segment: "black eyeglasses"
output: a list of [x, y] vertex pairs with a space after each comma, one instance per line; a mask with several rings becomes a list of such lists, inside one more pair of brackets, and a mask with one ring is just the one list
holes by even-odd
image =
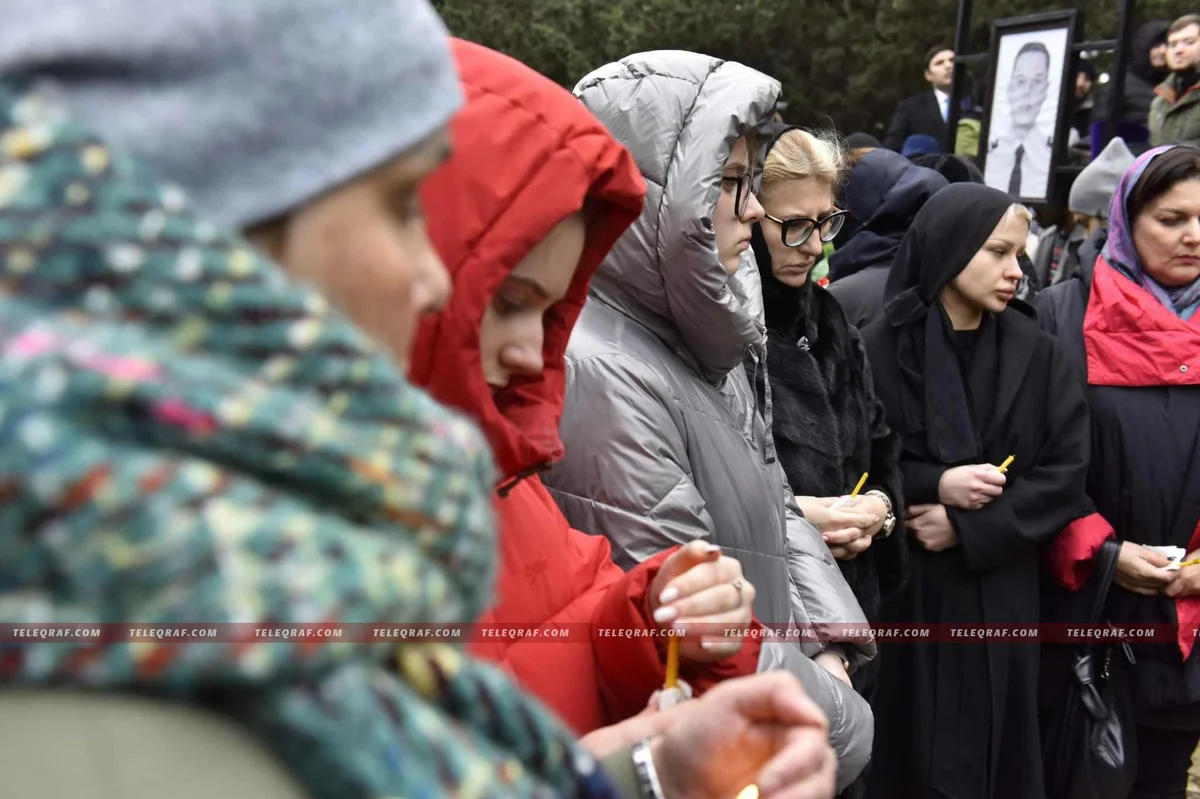
[[819, 231], [819, 237], [822, 242], [830, 242], [838, 235], [844, 223], [847, 211], [837, 211], [818, 219], [803, 217], [796, 217], [783, 220], [764, 214], [765, 218], [770, 220], [781, 226], [781, 240], [784, 245], [791, 248], [798, 248], [806, 243], [814, 231]]
[[735, 201], [735, 215], [740, 218], [746, 213], [751, 193], [752, 176], [748, 173], [735, 177], [721, 177], [721, 184], [732, 184], [736, 186]]

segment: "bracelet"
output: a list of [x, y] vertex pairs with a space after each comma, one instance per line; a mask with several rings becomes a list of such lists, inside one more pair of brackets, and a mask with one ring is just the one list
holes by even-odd
[[875, 496], [881, 499], [884, 503], [887, 509], [887, 515], [894, 515], [894, 511], [892, 503], [887, 494], [880, 490], [874, 489], [869, 491], [865, 492], [864, 496]]
[[640, 796], [644, 799], [665, 799], [650, 749], [649, 740], [647, 739], [639, 742], [632, 747], [631, 756], [637, 778]]

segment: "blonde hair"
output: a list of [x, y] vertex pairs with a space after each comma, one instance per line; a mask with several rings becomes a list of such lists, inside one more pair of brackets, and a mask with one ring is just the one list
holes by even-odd
[[1001, 221], [1006, 224], [1010, 222], [1015, 218], [1019, 218], [1026, 222], [1028, 226], [1032, 224], [1033, 216], [1029, 209], [1025, 206], [1018, 203], [1014, 203], [1009, 207]]
[[799, 129], [791, 129], [782, 134], [774, 143], [765, 160], [762, 173], [762, 193], [768, 193], [772, 183], [790, 180], [815, 178], [827, 183], [836, 190], [842, 182], [849, 167], [850, 159], [837, 134], [831, 131], [811, 131]]

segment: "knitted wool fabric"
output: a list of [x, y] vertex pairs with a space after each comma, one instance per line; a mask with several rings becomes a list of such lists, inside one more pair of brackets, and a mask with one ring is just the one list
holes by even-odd
[[[478, 432], [405, 382], [382, 353], [316, 294], [293, 283], [240, 239], [192, 215], [183, 196], [74, 125], [44, 88], [0, 83], [0, 618], [10, 622], [244, 623], [297, 622], [453, 623], [471, 621], [490, 600], [493, 558], [490, 458]], [[314, 797], [407, 797], [612, 796], [602, 774], [558, 723], [496, 671], [445, 645], [352, 643], [314, 647], [285, 643], [42, 643], [0, 644], [0, 680], [10, 684], [70, 685], [149, 692], [180, 701], [202, 701], [244, 721], [287, 762]]]

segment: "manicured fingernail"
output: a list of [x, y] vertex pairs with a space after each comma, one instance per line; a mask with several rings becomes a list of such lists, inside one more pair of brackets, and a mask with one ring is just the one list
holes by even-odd
[[828, 542], [829, 541], [829, 537], [827, 535], [823, 534], [822, 535], [822, 539], [824, 542]]
[[679, 588], [672, 586], [663, 591], [659, 598], [661, 604], [668, 604], [678, 598], [680, 593]]
[[654, 620], [659, 623], [665, 623], [674, 619], [679, 614], [676, 608], [668, 606], [664, 606], [657, 609], [654, 613]]
[[705, 554], [709, 556], [716, 554], [720, 554], [722, 551], [721, 547], [716, 545], [709, 545], [705, 551]]
[[700, 646], [703, 650], [710, 651], [716, 650], [726, 645], [725, 642], [705, 640], [700, 643]]

